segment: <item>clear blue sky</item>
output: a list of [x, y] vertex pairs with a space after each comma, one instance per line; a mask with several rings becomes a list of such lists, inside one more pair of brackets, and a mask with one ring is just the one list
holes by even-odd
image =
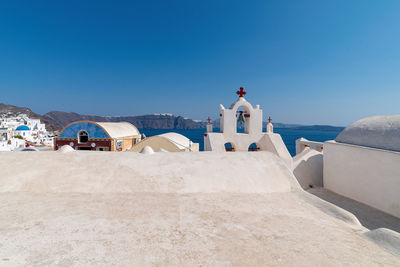
[[264, 111], [264, 117], [270, 116], [276, 121], [291, 123], [346, 125], [360, 118], [371, 115], [400, 113], [400, 0], [288, 1], [217, 1], [193, 0], [169, 1], [3, 1], [0, 6], [0, 102], [29, 107], [34, 111], [42, 114], [52, 110], [72, 111], [85, 114], [112, 115], [136, 115], [158, 113], [172, 113], [196, 119], [219, 116], [219, 103], [229, 106], [236, 98], [235, 91], [243, 85], [248, 93], [246, 97], [253, 104], [260, 104]]

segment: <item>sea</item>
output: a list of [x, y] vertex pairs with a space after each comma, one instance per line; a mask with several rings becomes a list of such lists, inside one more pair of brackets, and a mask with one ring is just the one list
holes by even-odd
[[[295, 148], [295, 141], [299, 138], [303, 137], [311, 141], [315, 141], [322, 142], [335, 139], [340, 132], [341, 131], [331, 131], [309, 130], [301, 130], [281, 128], [277, 128], [273, 131], [280, 134], [289, 151], [292, 156], [295, 156], [296, 153]], [[177, 130], [165, 129], [140, 129], [140, 132], [145, 134], [147, 138], [148, 137], [165, 133], [170, 132], [175, 132], [181, 134], [185, 136], [195, 143], [199, 143], [200, 151], [203, 151], [204, 145], [204, 139], [203, 135], [206, 131], [205, 127], [204, 129]], [[219, 132], [220, 129], [214, 128], [214, 132]], [[265, 133], [267, 131], [264, 129]]]

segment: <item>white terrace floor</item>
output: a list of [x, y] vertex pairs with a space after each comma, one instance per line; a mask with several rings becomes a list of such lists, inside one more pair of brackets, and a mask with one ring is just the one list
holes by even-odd
[[41, 266], [45, 265], [78, 266], [242, 266], [400, 266], [400, 258], [367, 238], [368, 229], [362, 227], [352, 215], [302, 190], [293, 176], [279, 159], [270, 153], [158, 153], [151, 155], [143, 155], [135, 153], [84, 152], [59, 153], [55, 152], [2, 152], [0, 164], [0, 260], [0, 266]]
[[387, 228], [400, 233], [400, 218], [398, 218], [386, 213], [364, 204], [342, 196], [323, 188], [311, 188], [306, 191], [320, 198], [333, 204], [350, 212], [355, 215], [362, 225], [370, 230], [373, 230], [379, 228]]
[[226, 193], [188, 194], [143, 193], [127, 194], [79, 194], [57, 193], [38, 194], [22, 193], [0, 193], [1, 212], [0, 217], [0, 265], [59, 265], [64, 266], [77, 265], [94, 266], [111, 265], [124, 266], [165, 265], [174, 266], [214, 265], [257, 266], [275, 265], [296, 266], [316, 265], [323, 266], [343, 266], [400, 265], [400, 259], [379, 247], [362, 236], [356, 228], [323, 212], [295, 193], [243, 194]]

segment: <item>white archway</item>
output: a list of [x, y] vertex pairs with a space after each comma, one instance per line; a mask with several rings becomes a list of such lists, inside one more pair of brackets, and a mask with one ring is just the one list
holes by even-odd
[[237, 120], [239, 115], [240, 117], [240, 113], [239, 109], [243, 107], [244, 113], [242, 114], [244, 118], [244, 133], [248, 134], [250, 130], [250, 123], [252, 116], [253, 107], [246, 101], [242, 101], [240, 102], [236, 102], [232, 108], [231, 106], [231, 108], [233, 112], [235, 124], [234, 131], [235, 129], [235, 133], [237, 133]]

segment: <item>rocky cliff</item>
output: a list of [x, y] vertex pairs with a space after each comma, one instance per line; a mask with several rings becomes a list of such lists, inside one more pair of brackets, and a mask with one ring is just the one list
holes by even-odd
[[83, 120], [97, 121], [106, 122], [116, 122], [125, 121], [134, 124], [137, 128], [142, 129], [193, 129], [204, 128], [206, 123], [204, 122], [197, 122], [190, 119], [184, 118], [180, 116], [176, 116], [168, 114], [143, 115], [139, 116], [117, 116], [113, 117], [107, 116], [85, 115], [80, 114], [71, 112], [52, 111], [45, 114], [44, 116], [53, 123], [60, 129], [66, 125], [74, 121]]

